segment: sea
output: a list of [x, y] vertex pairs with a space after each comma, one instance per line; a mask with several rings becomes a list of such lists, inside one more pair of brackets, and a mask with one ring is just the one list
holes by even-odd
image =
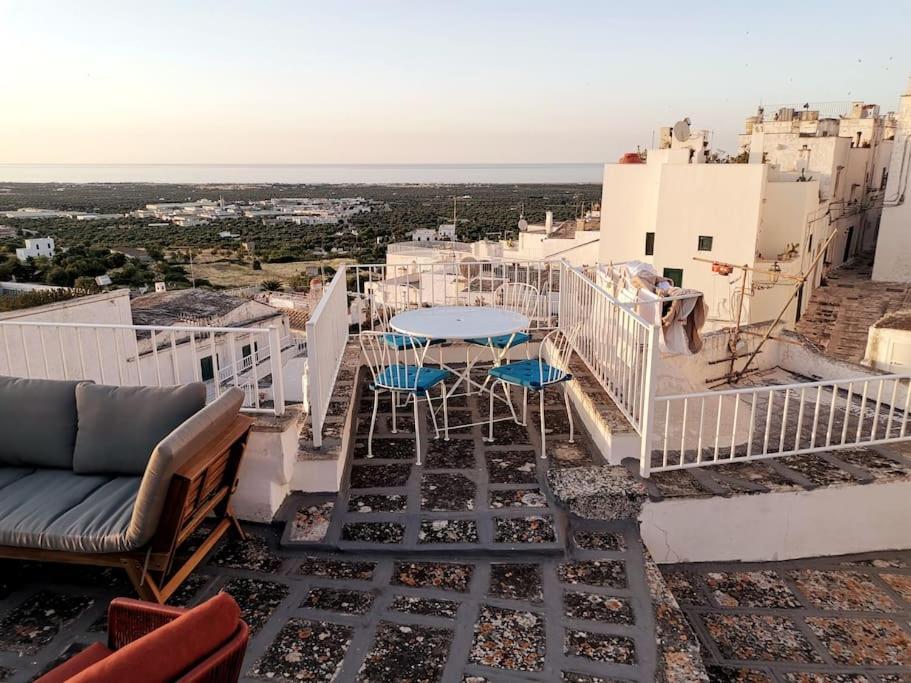
[[522, 184], [528, 183], [559, 184], [602, 183], [603, 163], [452, 164], [277, 164], [273, 165], [251, 164], [0, 164], [0, 182], [71, 183], [114, 183], [118, 182], [195, 184], [216, 183], [234, 184], [253, 183], [328, 184]]

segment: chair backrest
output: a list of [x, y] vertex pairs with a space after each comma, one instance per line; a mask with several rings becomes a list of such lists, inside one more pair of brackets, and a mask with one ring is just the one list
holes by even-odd
[[[582, 324], [576, 324], [567, 330], [557, 329], [550, 332], [543, 338], [538, 350], [539, 381], [543, 385], [561, 381], [569, 375], [569, 366], [574, 347], [574, 343]], [[543, 358], [547, 353], [548, 359]]]
[[526, 317], [531, 321], [535, 319], [539, 301], [539, 293], [536, 287], [529, 284], [517, 282], [508, 282], [499, 286], [494, 294], [494, 303], [496, 307], [508, 309], [517, 312]]
[[[416, 390], [420, 374], [429, 345], [426, 341], [407, 335], [391, 332], [364, 331], [359, 334], [360, 345], [372, 377], [374, 386], [400, 390]], [[409, 377], [409, 366], [417, 369]], [[395, 343], [388, 343], [393, 335]]]

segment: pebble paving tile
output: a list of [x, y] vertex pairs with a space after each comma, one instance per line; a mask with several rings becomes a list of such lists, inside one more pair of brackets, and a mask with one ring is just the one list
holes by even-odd
[[[745, 568], [735, 564], [677, 565], [662, 568], [668, 584], [705, 645], [702, 650], [711, 681], [830, 683], [908, 683], [911, 679], [911, 606], [903, 600], [903, 590], [911, 586], [910, 551], [833, 558], [814, 558], [776, 563], [757, 563]], [[713, 603], [701, 598], [698, 582], [703, 581], [713, 597]]]
[[889, 619], [862, 619], [811, 617], [807, 621], [811, 629], [823, 643], [835, 661], [841, 664], [884, 666], [911, 666], [911, 638], [896, 621]]
[[356, 679], [365, 683], [403, 683], [407, 681], [435, 681], [439, 679], [445, 665], [452, 636], [451, 630], [424, 626], [409, 626], [384, 622], [379, 624], [372, 649], [368, 653]]
[[407, 506], [407, 497], [403, 495], [397, 495], [365, 494], [349, 498], [348, 509], [351, 512], [365, 513], [380, 512], [401, 512], [405, 510]]
[[513, 610], [484, 605], [481, 609], [474, 631], [474, 637], [469, 658], [471, 662], [491, 668], [519, 671], [539, 671], [543, 669], [546, 645], [544, 621], [542, 616], [534, 612]]
[[233, 578], [225, 584], [223, 590], [234, 598], [241, 608], [242, 617], [249, 627], [252, 634], [256, 634], [270, 618], [272, 614], [282, 603], [291, 590], [287, 585], [270, 581], [245, 578]]
[[539, 565], [534, 563], [493, 563], [490, 568], [490, 588], [488, 593], [492, 596], [507, 599], [528, 601], [534, 603], [539, 603], [543, 601], [543, 591], [541, 569]]
[[623, 561], [617, 560], [583, 560], [579, 561], [562, 563], [558, 567], [558, 576], [562, 582], [570, 584], [581, 584], [617, 588], [626, 588], [626, 573]]
[[621, 534], [610, 532], [576, 531], [573, 535], [573, 542], [579, 548], [586, 550], [598, 550], [621, 551], [625, 550], [626, 546], [625, 540]]
[[305, 681], [329, 682], [334, 681], [351, 640], [353, 629], [348, 626], [327, 622], [312, 621], [303, 619], [291, 619], [284, 626], [263, 656], [248, 674], [253, 677], [266, 680]]
[[421, 523], [418, 538], [420, 544], [477, 544], [479, 540], [476, 522], [472, 520], [441, 520], [423, 519]]
[[459, 603], [455, 601], [407, 596], [396, 596], [392, 602], [391, 609], [399, 612], [429, 616], [435, 616], [443, 618], [451, 619], [455, 617], [458, 611]]
[[888, 585], [900, 595], [905, 602], [911, 605], [911, 575], [903, 574], [895, 574], [884, 572], [879, 575]]
[[350, 483], [352, 488], [370, 488], [401, 487], [406, 483], [411, 471], [411, 466], [402, 464], [369, 464], [367, 465], [354, 465], [351, 470]]
[[799, 589], [810, 601], [815, 606], [821, 609], [892, 612], [897, 609], [895, 602], [864, 574], [857, 572], [843, 571], [804, 570], [791, 572], [791, 577]]
[[765, 660], [816, 663], [824, 660], [798, 628], [795, 622], [788, 618], [774, 615], [738, 614], [708, 614], [703, 617], [706, 628], [726, 659], [741, 660]]
[[386, 544], [398, 544], [402, 542], [406, 530], [402, 524], [391, 522], [350, 522], [345, 524], [342, 530], [342, 540], [365, 543]]
[[475, 483], [461, 474], [441, 473], [428, 473], [423, 476], [421, 484], [421, 506], [422, 510], [439, 511], [468, 511], [474, 509], [474, 500], [476, 489]]
[[800, 608], [801, 604], [784, 582], [773, 571], [759, 571], [757, 572], [710, 572], [705, 575], [705, 581], [715, 600], [720, 606], [731, 607]]
[[589, 632], [578, 630], [567, 630], [564, 643], [565, 654], [589, 659], [596, 662], [611, 662], [621, 664], [633, 664], [636, 660], [635, 643], [629, 638], [622, 636]]
[[417, 588], [427, 588], [463, 592], [468, 590], [474, 570], [474, 566], [469, 564], [440, 563], [435, 562], [404, 562], [395, 564], [393, 571], [393, 584]]
[[539, 489], [521, 488], [522, 489], [489, 490], [489, 506], [493, 509], [498, 509], [514, 507], [525, 508], [539, 508], [547, 506], [547, 501], [545, 496]]
[[514, 544], [553, 543], [557, 540], [552, 518], [540, 516], [495, 518], [495, 543]]
[[[381, 459], [409, 460], [415, 458], [414, 441], [411, 439], [392, 439], [374, 438], [372, 446], [372, 459]], [[360, 439], [356, 441], [354, 449], [354, 459], [359, 460], [368, 458], [367, 449], [367, 439]]]
[[515, 451], [494, 451], [488, 450], [485, 454], [489, 481], [493, 483], [507, 483], [524, 484], [537, 483], [536, 461], [536, 455], [534, 451], [527, 450]]
[[312, 588], [302, 603], [300, 607], [350, 614], [365, 614], [370, 611], [374, 600], [374, 595], [367, 592], [353, 590], [324, 588]]
[[569, 618], [607, 623], [630, 625], [634, 623], [634, 616], [632, 608], [628, 600], [619, 597], [579, 592], [565, 592], [564, 597], [564, 614]]
[[474, 469], [477, 463], [475, 456], [475, 443], [474, 439], [451, 438], [449, 442], [434, 440], [429, 444], [426, 465], [427, 469]]
[[88, 597], [43, 591], [34, 595], [6, 615], [0, 622], [0, 649], [21, 654], [32, 654], [52, 640], [62, 628], [74, 620], [93, 604], [94, 600]]
[[297, 570], [298, 575], [365, 581], [371, 580], [376, 566], [375, 562], [340, 560], [317, 557], [306, 557]]

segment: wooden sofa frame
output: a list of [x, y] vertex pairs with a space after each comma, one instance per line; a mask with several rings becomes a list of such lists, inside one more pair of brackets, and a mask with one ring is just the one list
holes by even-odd
[[[230, 497], [236, 488], [239, 466], [253, 420], [246, 416], [238, 414], [228, 427], [211, 439], [185, 462], [172, 477], [157, 530], [148, 545], [141, 549], [120, 553], [81, 553], [0, 545], [0, 558], [124, 568], [140, 599], [164, 604], [231, 527], [244, 539], [244, 533], [230, 509]], [[198, 546], [187, 559], [175, 567], [179, 547], [191, 537], [211, 514], [217, 523], [201, 540]]]

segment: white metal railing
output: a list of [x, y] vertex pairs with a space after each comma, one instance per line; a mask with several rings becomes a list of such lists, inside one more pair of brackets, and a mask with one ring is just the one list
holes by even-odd
[[307, 370], [305, 403], [309, 406], [313, 443], [316, 448], [322, 445], [322, 430], [337, 375], [348, 339], [349, 325], [348, 295], [346, 281], [346, 268], [342, 267], [335, 274], [328, 286], [324, 289], [322, 297], [306, 324], [307, 340]]
[[[261, 348], [257, 345], [251, 345], [249, 349], [244, 348], [245, 352], [240, 359], [219, 366], [219, 382], [229, 382], [236, 373], [242, 375], [249, 372], [253, 369], [254, 357], [258, 366], [271, 359], [271, 347]], [[282, 363], [289, 358], [306, 354], [307, 347], [305, 334], [292, 333], [280, 338], [281, 359]]]
[[[279, 327], [260, 328], [129, 325], [25, 321], [0, 322], [0, 373], [15, 377], [75, 380], [83, 379], [105, 384], [122, 385], [161, 386], [203, 381], [207, 383], [209, 398], [215, 398], [232, 386], [243, 387], [246, 397], [243, 407], [250, 412], [271, 412], [281, 416], [285, 408], [281, 362], [276, 366], [271, 359], [280, 357], [281, 337]], [[243, 358], [258, 348], [264, 362], [243, 366]], [[230, 370], [222, 373], [222, 364]]]
[[908, 411], [911, 392], [911, 374], [876, 376], [785, 385], [765, 386], [656, 397], [653, 411], [653, 428], [642, 440], [641, 472], [645, 477], [651, 472], [683, 469], [874, 445], [908, 440]]
[[651, 381], [657, 357], [656, 326], [635, 313], [630, 305], [620, 303], [583, 271], [564, 262], [561, 275], [559, 324], [564, 331], [579, 327], [575, 337], [574, 350], [639, 434], [647, 434], [650, 428], [650, 410], [655, 390]]
[[386, 318], [376, 314], [377, 308], [382, 306], [394, 311], [425, 306], [496, 306], [494, 292], [503, 284], [512, 283], [531, 284], [538, 292], [537, 312], [531, 326], [532, 330], [549, 330], [556, 326], [559, 303], [560, 274], [562, 267], [561, 262], [492, 260], [486, 261], [469, 260], [458, 262], [396, 264], [358, 264], [346, 266], [353, 296], [363, 301], [363, 314], [357, 322], [360, 329], [373, 329]]

